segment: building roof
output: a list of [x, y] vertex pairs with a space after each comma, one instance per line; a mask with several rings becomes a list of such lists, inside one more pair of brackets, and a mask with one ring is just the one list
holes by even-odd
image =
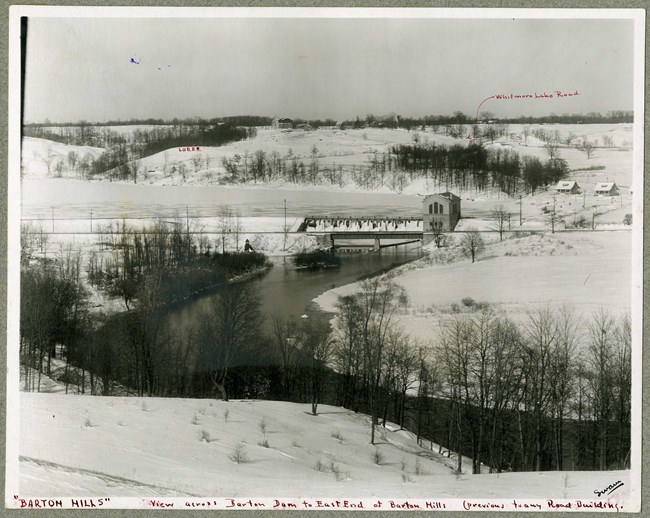
[[576, 187], [578, 186], [576, 181], [575, 180], [572, 180], [568, 181], [559, 181], [556, 187], [557, 190], [561, 190], [572, 189], [575, 185]]
[[436, 196], [444, 198], [450, 201], [460, 201], [460, 197], [452, 193], [447, 191], [448, 192], [430, 194], [425, 196], [424, 198], [425, 200], [431, 197]]
[[600, 191], [608, 191], [612, 190], [616, 186], [614, 182], [601, 182], [596, 184], [595, 189], [595, 190]]

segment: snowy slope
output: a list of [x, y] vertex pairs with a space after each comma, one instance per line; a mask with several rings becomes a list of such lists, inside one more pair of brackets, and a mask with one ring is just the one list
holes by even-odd
[[[103, 153], [105, 149], [88, 146], [74, 146], [39, 138], [24, 137], [22, 141], [21, 158], [21, 166], [23, 173], [26, 177], [30, 177], [43, 178], [55, 176], [55, 165], [57, 161], [62, 161], [64, 164], [61, 177], [79, 177], [75, 171], [71, 171], [67, 159], [69, 152], [75, 152], [78, 156], [79, 160], [88, 155], [95, 159]], [[50, 172], [48, 176], [48, 162], [50, 166]]]
[[[595, 488], [605, 487], [615, 479], [626, 483], [615, 495], [625, 499], [629, 486], [629, 472], [582, 473], [568, 472], [456, 475], [445, 464], [454, 462], [416, 445], [413, 435], [394, 426], [380, 432], [377, 447], [369, 445], [368, 417], [332, 406], [322, 406], [318, 416], [309, 415], [307, 405], [280, 402], [243, 400], [228, 402], [209, 400], [68, 396], [57, 394], [21, 393], [20, 496], [138, 496], [331, 497], [455, 498], [460, 497], [507, 498], [514, 495], [519, 498], [593, 498]], [[237, 464], [230, 459], [238, 443], [242, 445], [248, 461]], [[380, 465], [375, 464], [373, 457], [377, 449], [384, 458]], [[267, 440], [268, 448], [260, 444]]]
[[[632, 252], [630, 232], [605, 232], [565, 233], [534, 235], [494, 242], [497, 237], [491, 235], [492, 242], [472, 265], [470, 259], [463, 257], [458, 249], [432, 249], [430, 255], [420, 260], [396, 269], [396, 282], [405, 288], [409, 298], [408, 311], [395, 316], [413, 337], [429, 341], [439, 328], [441, 319], [453, 316], [449, 306], [454, 303], [460, 306], [461, 298], [470, 297], [476, 301], [487, 302], [498, 308], [506, 310], [509, 317], [518, 318], [534, 305], [549, 304], [555, 307], [566, 303], [586, 317], [602, 307], [616, 313], [631, 310], [631, 268]], [[349, 295], [359, 290], [358, 284], [350, 284], [327, 291], [314, 300], [325, 311], [334, 312], [338, 296]]]

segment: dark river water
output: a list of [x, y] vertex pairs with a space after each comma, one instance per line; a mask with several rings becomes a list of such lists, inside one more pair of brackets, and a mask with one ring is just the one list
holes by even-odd
[[[265, 317], [265, 325], [268, 329], [270, 325], [270, 315], [294, 316], [298, 317], [304, 314], [310, 315], [319, 311], [312, 300], [327, 290], [357, 281], [360, 276], [376, 273], [388, 267], [405, 263], [423, 256], [419, 242], [383, 249], [378, 253], [341, 254], [342, 263], [340, 268], [327, 270], [315, 271], [296, 270], [291, 257], [271, 257], [274, 265], [263, 277], [250, 281], [256, 284], [262, 299], [262, 311]], [[190, 329], [197, 326], [205, 313], [209, 310], [211, 301], [216, 295], [206, 295], [195, 300], [170, 313], [168, 322], [169, 326], [184, 335]]]

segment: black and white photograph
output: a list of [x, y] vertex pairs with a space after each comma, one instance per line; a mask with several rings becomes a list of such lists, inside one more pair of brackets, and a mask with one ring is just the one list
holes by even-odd
[[640, 9], [447, 9], [68, 7], [12, 6], [9, 23], [9, 104], [6, 507], [26, 509], [181, 509], [639, 512], [641, 503], [641, 412], [644, 32], [645, 12]]

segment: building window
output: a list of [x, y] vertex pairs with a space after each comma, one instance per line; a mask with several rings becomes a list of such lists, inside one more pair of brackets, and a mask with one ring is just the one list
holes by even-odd
[[438, 203], [436, 202], [434, 202], [434, 214], [438, 214]]
[[433, 212], [433, 206], [431, 203], [429, 206], [429, 214], [432, 214]]

